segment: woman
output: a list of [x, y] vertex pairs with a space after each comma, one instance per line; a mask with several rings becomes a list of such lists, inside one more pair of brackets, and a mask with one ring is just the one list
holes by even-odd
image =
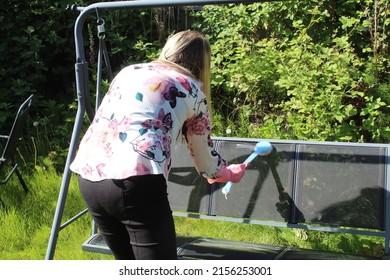
[[75, 159], [71, 165], [71, 170], [79, 175], [79, 187], [91, 214], [116, 259], [176, 259], [176, 238], [172, 214], [167, 196], [167, 179], [171, 164], [171, 152], [178, 139], [183, 135], [186, 141], [197, 171], [211, 183], [232, 181], [237, 183], [244, 175], [246, 164], [229, 165], [214, 149], [210, 137], [211, 132], [210, 115], [210, 63], [211, 57], [209, 44], [203, 35], [195, 31], [184, 31], [171, 36], [164, 47], [157, 61], [129, 66], [120, 71], [113, 81], [81, 143]]

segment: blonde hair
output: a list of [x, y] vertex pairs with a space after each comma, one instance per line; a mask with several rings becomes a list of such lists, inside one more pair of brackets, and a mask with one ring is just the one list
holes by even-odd
[[203, 84], [202, 90], [207, 98], [207, 102], [210, 115], [210, 120], [212, 115], [211, 106], [210, 81], [211, 51], [210, 44], [203, 34], [197, 31], [191, 30], [182, 31], [170, 36], [162, 50], [158, 60], [160, 61], [172, 63], [177, 66], [178, 69], [188, 75], [189, 74], [198, 80]]

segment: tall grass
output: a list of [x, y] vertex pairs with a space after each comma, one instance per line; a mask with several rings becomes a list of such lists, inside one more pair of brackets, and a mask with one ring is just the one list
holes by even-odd
[[[28, 176], [24, 175], [27, 186], [28, 185], [30, 192], [25, 194], [16, 176], [0, 189], [0, 196], [2, 203], [0, 210], [0, 259], [5, 260], [40, 260], [45, 259], [46, 252], [62, 179], [60, 175], [56, 173], [49, 163], [43, 168], [36, 165], [35, 172]], [[91, 232], [91, 218], [87, 215], [85, 215], [78, 220], [64, 229], [60, 232], [54, 258], [57, 259], [76, 260], [91, 259], [112, 259], [111, 256], [90, 253], [82, 251], [81, 246], [84, 241], [88, 238]], [[72, 178], [66, 203], [64, 214], [63, 221], [67, 220], [84, 209], [85, 205], [80, 195], [74, 178]]]
[[309, 231], [298, 229], [292, 229], [259, 225], [241, 224], [228, 222], [183, 218], [176, 217], [176, 229], [178, 233], [187, 236], [195, 236], [216, 238], [241, 241], [263, 244], [269, 244], [287, 246], [325, 251], [373, 257], [383, 257], [384, 242], [382, 238], [348, 234], [313, 231]]

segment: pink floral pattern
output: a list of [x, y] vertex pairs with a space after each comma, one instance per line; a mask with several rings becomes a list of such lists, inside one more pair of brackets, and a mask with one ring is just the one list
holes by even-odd
[[226, 163], [214, 149], [210, 137], [211, 131], [209, 114], [205, 96], [200, 89], [201, 84], [171, 68], [155, 63], [134, 65], [124, 68], [115, 78], [101, 104], [92, 123], [81, 141], [77, 155], [71, 166], [71, 170], [92, 181], [97, 181], [105, 179], [123, 179], [130, 176], [150, 174], [163, 174], [167, 179], [171, 164], [172, 150], [181, 133], [185, 136], [192, 158], [199, 173], [208, 178], [213, 178]]
[[208, 112], [204, 113], [201, 113], [201, 114], [197, 116], [193, 116], [188, 120], [186, 124], [188, 131], [187, 130], [187, 135], [191, 136], [192, 135], [205, 135], [210, 133], [210, 121]]

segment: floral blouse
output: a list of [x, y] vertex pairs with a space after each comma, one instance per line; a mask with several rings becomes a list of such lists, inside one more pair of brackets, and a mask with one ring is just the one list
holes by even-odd
[[172, 149], [183, 134], [185, 138], [196, 169], [203, 176], [207, 178], [216, 178], [226, 164], [225, 160], [214, 150], [210, 135], [211, 131], [209, 114], [205, 95], [201, 90], [201, 84], [195, 80], [165, 65], [157, 63], [146, 63], [129, 66], [120, 71], [111, 84], [92, 122], [81, 141], [77, 154], [70, 167], [72, 171], [91, 181], [99, 181], [105, 179], [124, 179], [131, 176], [151, 174], [163, 174], [167, 179], [171, 164]]

